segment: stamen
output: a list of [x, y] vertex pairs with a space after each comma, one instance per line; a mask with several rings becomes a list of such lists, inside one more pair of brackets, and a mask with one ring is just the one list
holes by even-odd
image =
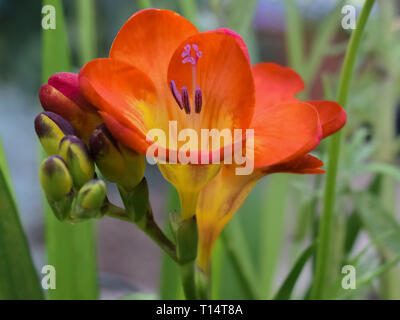
[[181, 91], [182, 99], [182, 104], [184, 109], [186, 113], [186, 114], [190, 114], [191, 110], [190, 101], [187, 87], [185, 86], [183, 86]]
[[184, 48], [184, 50], [181, 55], [182, 57], [183, 58], [190, 55], [191, 48], [190, 44], [187, 44]]
[[196, 60], [191, 56], [188, 56], [186, 57], [182, 60], [183, 65], [184, 64], [186, 63], [189, 62], [193, 65], [197, 64], [196, 63]]
[[[196, 65], [199, 58], [200, 59], [202, 57], [202, 53], [203, 52], [199, 51], [198, 45], [194, 44], [187, 44], [184, 48], [183, 53], [182, 51], [181, 57], [183, 58], [182, 63], [185, 64], [189, 62], [193, 65]], [[191, 48], [193, 48], [195, 54], [194, 58], [191, 54]]]
[[200, 88], [198, 86], [195, 91], [195, 111], [196, 113], [200, 113], [201, 112], [202, 104], [202, 92]]
[[196, 58], [196, 63], [198, 59], [202, 57], [202, 53], [200, 50], [199, 52], [198, 45], [194, 44], [192, 46], [195, 52]]
[[182, 100], [181, 94], [179, 92], [176, 86], [176, 84], [174, 80], [173, 79], [170, 83], [170, 87], [172, 94], [180, 109], [183, 109]]

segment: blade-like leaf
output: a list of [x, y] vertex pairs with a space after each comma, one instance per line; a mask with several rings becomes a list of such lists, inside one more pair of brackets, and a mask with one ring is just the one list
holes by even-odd
[[283, 283], [274, 298], [276, 300], [286, 300], [290, 299], [292, 292], [297, 281], [305, 265], [314, 252], [315, 248], [314, 243], [304, 250], [304, 251], [299, 257], [291, 270]]
[[11, 182], [4, 153], [2, 144], [0, 139], [0, 300], [5, 299], [42, 299], [43, 295], [37, 274], [34, 267], [26, 238], [19, 218], [18, 209], [12, 189]]

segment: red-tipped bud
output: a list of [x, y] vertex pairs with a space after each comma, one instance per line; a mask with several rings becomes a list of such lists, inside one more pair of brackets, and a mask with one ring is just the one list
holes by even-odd
[[44, 110], [53, 112], [61, 116], [70, 122], [74, 127], [81, 138], [86, 142], [88, 142], [91, 132], [103, 121], [94, 107], [86, 100], [80, 91], [79, 86], [78, 74], [62, 72], [64, 73], [57, 73], [51, 76], [48, 81], [48, 84], [44, 84], [40, 89], [39, 96], [40, 101]]

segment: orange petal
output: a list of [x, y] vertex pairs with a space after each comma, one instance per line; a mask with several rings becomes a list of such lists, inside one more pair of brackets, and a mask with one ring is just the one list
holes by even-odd
[[289, 100], [295, 100], [295, 95], [304, 89], [304, 83], [300, 76], [293, 70], [287, 67], [284, 67], [274, 63], [260, 63], [252, 66], [252, 71], [254, 79], [256, 94], [256, 99], [255, 116], [257, 116], [258, 110], [262, 110], [267, 107], [271, 107], [276, 104]]
[[[250, 123], [254, 108], [254, 85], [250, 67], [246, 56], [234, 37], [218, 32], [207, 32], [190, 37], [181, 44], [175, 52], [171, 60], [168, 72], [168, 82], [174, 80], [179, 91], [185, 85], [189, 90], [190, 100], [194, 102], [194, 85], [201, 88], [203, 101], [199, 122], [199, 128], [213, 129], [235, 128], [246, 129]], [[195, 82], [193, 84], [193, 64], [183, 62], [182, 54], [186, 45], [197, 45], [202, 55], [197, 62]], [[193, 46], [191, 50], [192, 58], [194, 55]]]
[[307, 174], [321, 174], [326, 172], [319, 167], [323, 166], [323, 162], [317, 158], [309, 154], [306, 155], [287, 162], [283, 163], [270, 167], [264, 172], [269, 174], [272, 173], [286, 173]]
[[166, 82], [168, 66], [170, 60], [178, 45], [188, 37], [198, 33], [198, 31], [194, 25], [184, 18], [172, 11], [166, 10], [148, 9], [140, 11], [135, 14], [122, 26], [113, 43], [110, 52], [110, 57], [117, 59], [122, 60], [135, 66], [147, 74], [159, 90], [163, 85], [166, 89], [168, 85]]
[[267, 167], [282, 162], [286, 162], [306, 154], [315, 148], [319, 143], [322, 138], [322, 130], [318, 115], [314, 107], [310, 104], [298, 101], [292, 101], [279, 104], [269, 108], [265, 108], [254, 118], [250, 127], [254, 129], [254, 164], [255, 168]]
[[243, 51], [243, 52], [247, 58], [249, 63], [251, 63], [250, 58], [249, 52], [247, 47], [244, 41], [240, 36], [239, 34], [232, 30], [227, 28], [220, 28], [213, 31], [206, 31], [205, 33], [209, 32], [220, 33], [228, 35], [233, 36]]
[[307, 102], [311, 104], [317, 109], [319, 116], [323, 131], [323, 136], [324, 138], [338, 131], [345, 125], [347, 117], [345, 110], [336, 102], [332, 101], [315, 100]]
[[146, 141], [146, 137], [140, 132], [138, 132], [127, 127], [122, 124], [108, 113], [100, 111], [100, 113], [108, 130], [109, 130], [114, 138], [119, 141], [123, 144], [141, 154], [145, 154], [147, 149], [149, 145]]
[[[79, 75], [80, 86], [83, 93], [90, 102], [102, 111], [106, 112], [110, 116], [121, 123], [121, 125], [136, 133], [138, 138], [144, 139], [149, 128], [153, 127], [156, 115], [155, 106], [157, 101], [157, 97], [154, 86], [150, 79], [142, 72], [131, 65], [112, 59], [106, 58], [104, 59], [97, 59], [90, 62], [83, 67]], [[142, 141], [138, 144], [144, 144], [146, 141]], [[142, 150], [136, 150], [138, 153]]]

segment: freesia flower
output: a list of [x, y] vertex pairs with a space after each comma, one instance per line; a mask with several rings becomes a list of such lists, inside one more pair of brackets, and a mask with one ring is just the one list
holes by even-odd
[[[255, 99], [254, 83], [247, 54], [243, 49], [243, 45], [234, 33], [226, 30], [201, 33], [187, 20], [172, 11], [149, 9], [136, 13], [126, 22], [117, 35], [111, 47], [109, 58], [96, 59], [84, 66], [79, 75], [80, 88], [85, 97], [98, 109], [108, 129], [116, 139], [141, 154], [145, 154], [149, 147], [162, 143], [155, 139], [149, 139], [148, 133], [153, 129], [162, 129], [167, 135], [166, 153], [167, 161], [184, 147], [185, 141], [175, 143], [177, 133], [169, 132], [169, 123], [176, 120], [177, 132], [187, 128], [195, 130], [199, 137], [201, 129], [231, 129], [247, 129], [253, 116]], [[158, 163], [159, 167], [165, 178], [173, 184], [179, 192], [183, 219], [194, 216], [199, 193], [206, 183], [216, 176], [220, 168], [220, 164], [191, 164]], [[220, 148], [210, 150], [201, 147], [199, 140], [197, 150], [190, 150], [196, 159], [211, 158], [215, 154], [221, 155], [229, 143], [224, 142]]]
[[56, 113], [57, 114], [66, 120], [74, 127], [77, 132], [77, 135], [87, 143], [92, 132], [102, 121], [102, 120], [97, 111], [83, 96], [80, 91], [79, 86], [78, 75], [73, 73], [65, 72], [61, 72], [53, 75], [49, 78], [48, 83], [41, 86], [39, 93], [39, 98], [44, 110]]
[[321, 161], [308, 153], [318, 146], [320, 140], [338, 131], [346, 123], [346, 113], [338, 103], [330, 101], [316, 101], [300, 102], [294, 96], [304, 88], [304, 84], [300, 76], [290, 68], [282, 67], [273, 63], [261, 63], [252, 67], [256, 93], [255, 111], [250, 127], [254, 129], [254, 161], [255, 171], [250, 175], [235, 175], [235, 165], [223, 166], [218, 174], [201, 192], [196, 210], [199, 232], [198, 265], [207, 272], [212, 253], [213, 247], [220, 233], [242, 204], [255, 184], [263, 177], [269, 174], [281, 172], [300, 174], [317, 174], [324, 173]]

